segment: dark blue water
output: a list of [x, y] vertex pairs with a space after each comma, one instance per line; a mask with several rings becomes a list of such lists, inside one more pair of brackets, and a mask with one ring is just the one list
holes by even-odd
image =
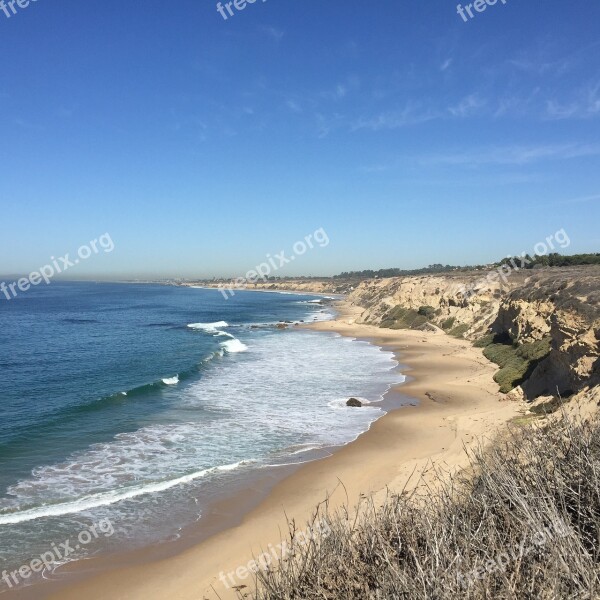
[[[297, 305], [298, 297], [278, 294], [240, 293], [226, 301], [218, 291], [149, 285], [54, 283], [50, 286], [34, 288], [10, 301], [0, 301], [0, 490], [38, 465], [41, 446], [46, 461], [60, 460], [79, 448], [83, 438], [87, 445], [108, 439], [116, 433], [138, 429], [141, 416], [145, 422], [166, 408], [162, 379], [179, 374], [181, 379], [198, 374], [204, 366], [201, 361], [219, 349], [219, 338], [194, 334], [186, 325], [197, 321], [212, 322], [224, 320], [233, 325], [252, 322], [264, 323], [296, 319], [306, 315], [306, 309]], [[128, 392], [127, 401], [121, 393]]]
[[0, 569], [23, 565], [49, 547], [101, 519], [110, 519], [116, 530], [110, 540], [99, 540], [70, 558], [116, 548], [170, 539], [184, 526], [201, 518], [202, 507], [210, 493], [241, 473], [289, 460], [308, 449], [349, 442], [381, 414], [380, 408], [348, 409], [344, 401], [350, 395], [378, 401], [389, 386], [401, 379], [391, 355], [365, 343], [293, 327], [278, 329], [275, 324], [329, 318], [330, 310], [315, 297], [289, 294], [240, 292], [228, 300], [217, 291], [153, 285], [56, 283], [34, 288], [10, 301], [0, 299]]

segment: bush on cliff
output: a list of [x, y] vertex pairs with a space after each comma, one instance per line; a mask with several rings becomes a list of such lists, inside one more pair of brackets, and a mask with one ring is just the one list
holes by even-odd
[[381, 327], [395, 329], [414, 329], [424, 324], [428, 321], [427, 317], [412, 309], [404, 308], [400, 306], [397, 306], [386, 313], [381, 322]]
[[467, 324], [460, 324], [449, 331], [449, 335], [450, 335], [457, 338], [463, 338], [465, 333], [469, 330], [470, 326]]
[[436, 310], [434, 307], [428, 306], [421, 306], [418, 310], [418, 314], [427, 318], [430, 319], [436, 314]]
[[487, 358], [502, 368], [494, 376], [494, 380], [499, 384], [501, 393], [507, 393], [528, 379], [536, 365], [551, 352], [550, 337], [538, 341], [518, 346], [502, 343], [492, 343], [485, 348], [483, 353]]
[[456, 319], [455, 317], [450, 317], [442, 321], [441, 325], [442, 329], [447, 330], [452, 328]]

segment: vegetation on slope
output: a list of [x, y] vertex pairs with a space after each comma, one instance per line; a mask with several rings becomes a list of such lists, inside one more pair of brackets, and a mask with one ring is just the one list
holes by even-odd
[[501, 393], [507, 393], [526, 380], [540, 361], [544, 359], [551, 352], [551, 338], [548, 337], [538, 341], [518, 346], [512, 343], [494, 341], [485, 347], [483, 354], [490, 360], [502, 368], [494, 376], [494, 380], [499, 384]]
[[428, 322], [428, 316], [416, 310], [399, 306], [396, 306], [385, 315], [381, 323], [381, 327], [393, 329], [415, 329], [423, 325]]

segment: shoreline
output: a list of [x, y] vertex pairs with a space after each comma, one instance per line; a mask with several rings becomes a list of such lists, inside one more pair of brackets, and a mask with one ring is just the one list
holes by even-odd
[[[403, 488], [413, 473], [425, 473], [432, 462], [456, 471], [467, 464], [463, 444], [468, 447], [481, 437], [496, 432], [499, 426], [519, 414], [519, 403], [503, 402], [491, 377], [496, 367], [466, 341], [428, 332], [380, 329], [373, 326], [354, 324], [355, 318], [363, 311], [344, 302], [336, 320], [311, 323], [308, 328], [366, 340], [395, 353], [409, 379], [385, 394], [391, 397], [398, 393], [418, 399], [420, 403], [387, 412], [354, 441], [334, 449], [330, 456], [302, 464], [276, 483], [256, 504], [244, 513], [241, 499], [230, 501], [231, 507], [240, 509], [242, 516], [239, 522], [174, 555], [157, 559], [155, 549], [143, 549], [136, 552], [139, 563], [124, 567], [115, 558], [107, 557], [105, 568], [76, 583], [61, 583], [59, 587], [33, 586], [29, 591], [38, 591], [37, 597], [96, 600], [101, 598], [160, 599], [167, 597], [184, 600], [202, 598], [237, 598], [224, 576], [247, 564], [253, 557], [284, 539], [288, 520], [294, 518], [300, 530], [327, 495], [332, 509], [347, 505], [351, 510], [363, 495], [373, 495], [377, 503], [389, 490], [397, 491]], [[234, 577], [236, 584], [252, 586], [252, 578]], [[29, 589], [25, 588], [14, 593], [10, 597], [25, 597]], [[418, 479], [413, 475], [411, 485]]]

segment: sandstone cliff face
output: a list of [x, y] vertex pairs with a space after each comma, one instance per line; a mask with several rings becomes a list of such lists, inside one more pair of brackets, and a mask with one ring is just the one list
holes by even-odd
[[[361, 322], [401, 328], [412, 325], [421, 326], [424, 319], [414, 316], [420, 312], [428, 315], [428, 320], [451, 334], [474, 341], [490, 334], [519, 346], [549, 339], [551, 347], [550, 353], [540, 361], [532, 364], [533, 370], [521, 385], [526, 396], [531, 399], [544, 394], [569, 394], [600, 383], [600, 269], [596, 267], [577, 267], [566, 269], [546, 269], [538, 271], [522, 271], [513, 273], [504, 285], [497, 281], [474, 295], [464, 294], [464, 286], [481, 280], [481, 273], [410, 277], [363, 281], [348, 297], [351, 302], [365, 309], [360, 318]], [[398, 312], [397, 307], [409, 310], [409, 319], [405, 311]]]
[[[452, 319], [452, 328], [463, 325], [468, 326], [469, 334], [474, 336], [477, 332], [484, 331], [496, 317], [500, 303], [501, 289], [499, 284], [495, 284], [491, 289], [483, 291], [475, 297], [467, 298], [461, 291], [463, 284], [468, 283], [469, 277], [432, 276], [405, 277], [366, 281], [362, 282], [355, 291], [350, 294], [348, 299], [359, 306], [365, 307], [365, 311], [361, 317], [361, 322], [381, 325], [392, 308], [400, 306], [417, 311], [422, 307], [430, 306], [437, 312], [433, 321], [437, 326]], [[469, 278], [475, 279], [476, 275]]]

